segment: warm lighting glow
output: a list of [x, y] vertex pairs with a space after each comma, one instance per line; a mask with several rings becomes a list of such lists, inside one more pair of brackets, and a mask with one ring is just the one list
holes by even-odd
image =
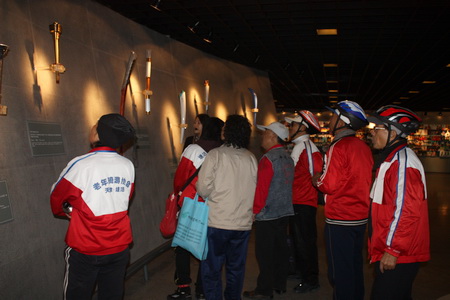
[[338, 101], [336, 100], [331, 100], [328, 102], [333, 103], [338, 103]]
[[323, 67], [338, 67], [338, 64], [332, 63], [327, 63], [323, 64]]
[[420, 92], [416, 90], [410, 90], [412, 91], [408, 91], [408, 93], [413, 94], [417, 94]]
[[375, 123], [370, 122], [368, 126], [367, 127], [368, 129], [372, 129], [377, 125]]
[[333, 96], [329, 96], [329, 99], [337, 99], [338, 97], [339, 96], [331, 95]]
[[212, 107], [216, 108], [214, 110], [210, 115], [215, 116], [219, 118], [224, 121], [226, 121], [226, 119], [229, 114], [227, 107], [220, 101], [217, 101], [217, 104]]
[[450, 67], [450, 64], [447, 64], [446, 67]]
[[316, 29], [317, 35], [337, 35], [338, 33], [337, 34], [337, 29]]
[[399, 101], [395, 102], [391, 102], [396, 105], [402, 104], [400, 103], [402, 102], [397, 102]]
[[338, 90], [328, 90], [329, 93], [338, 93]]
[[[116, 112], [111, 105], [111, 101], [107, 101], [107, 97], [103, 91], [98, 89], [98, 85], [94, 82], [88, 82], [84, 90], [83, 96], [82, 96], [84, 115], [89, 128], [96, 124], [98, 120], [102, 115]], [[117, 100], [117, 110], [120, 103]]]
[[437, 82], [435, 81], [424, 81], [421, 83], [426, 84], [434, 84]]

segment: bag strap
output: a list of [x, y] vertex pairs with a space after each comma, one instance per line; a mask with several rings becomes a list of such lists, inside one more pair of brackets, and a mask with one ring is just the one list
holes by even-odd
[[193, 173], [194, 174], [190, 177], [189, 177], [187, 181], [180, 190], [178, 194], [180, 196], [184, 190], [193, 180], [198, 174], [200, 170], [201, 166]]

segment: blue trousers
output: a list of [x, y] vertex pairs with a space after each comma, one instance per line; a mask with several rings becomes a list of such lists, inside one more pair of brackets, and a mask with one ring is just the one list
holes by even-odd
[[[201, 262], [201, 271], [204, 294], [207, 300], [222, 300], [224, 295], [225, 300], [240, 300], [243, 287], [245, 272], [245, 267], [250, 231], [244, 231], [228, 230], [208, 227], [208, 252], [206, 260]], [[225, 264], [226, 271], [226, 288], [222, 297], [222, 269]]]
[[129, 261], [129, 248], [123, 251], [115, 254], [107, 255], [86, 255], [78, 252], [67, 246], [65, 254], [66, 258], [66, 273], [64, 281], [64, 299], [69, 300], [91, 300], [96, 282], [98, 285], [98, 300], [120, 300], [123, 298], [124, 286], [124, 281], [127, 265]]
[[333, 287], [333, 300], [362, 300], [364, 296], [363, 258], [362, 253], [364, 240], [364, 236], [366, 225], [352, 226], [345, 226], [326, 224], [325, 229], [326, 250], [328, 261], [328, 275], [330, 282]]
[[386, 270], [382, 274], [379, 268], [381, 262], [377, 261], [375, 265], [376, 276], [373, 285], [371, 295], [371, 300], [411, 300], [412, 296], [411, 294], [413, 282], [419, 270], [419, 262], [415, 263], [397, 264], [393, 270]]

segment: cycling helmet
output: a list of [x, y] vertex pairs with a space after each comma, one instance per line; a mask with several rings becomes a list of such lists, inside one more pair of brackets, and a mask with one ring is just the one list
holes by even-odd
[[404, 138], [413, 133], [418, 129], [421, 119], [412, 111], [408, 109], [398, 106], [392, 105], [388, 105], [380, 108], [374, 113], [369, 116], [368, 120], [376, 124], [382, 124], [386, 126], [389, 130], [394, 129], [399, 137]]
[[320, 127], [319, 122], [316, 116], [311, 112], [307, 110], [304, 110], [300, 111], [298, 116], [294, 117], [295, 118], [286, 117], [285, 120], [289, 123], [295, 122], [306, 126], [307, 128], [308, 133], [313, 134], [319, 133], [320, 131]]
[[369, 124], [364, 111], [361, 106], [357, 103], [349, 100], [345, 100], [338, 103], [333, 107], [325, 107], [334, 113], [338, 115], [338, 116], [347, 126], [354, 130], [357, 130]]

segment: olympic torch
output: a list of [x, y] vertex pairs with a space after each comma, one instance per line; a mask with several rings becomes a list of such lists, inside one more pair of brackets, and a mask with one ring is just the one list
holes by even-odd
[[258, 102], [257, 95], [253, 89], [249, 88], [249, 90], [252, 96], [253, 100], [254, 107], [253, 108], [251, 111], [253, 112], [254, 119], [254, 123], [256, 127], [256, 120], [257, 114], [259, 110], [258, 109]]
[[7, 55], [9, 47], [8, 46], [4, 44], [0, 44], [0, 115], [5, 116], [7, 115], [7, 106], [3, 105], [1, 105], [2, 95], [2, 82], [3, 64], [3, 58]]
[[152, 95], [152, 91], [150, 90], [151, 76], [151, 65], [152, 63], [151, 50], [147, 50], [146, 67], [146, 89], [142, 91], [145, 97], [145, 111], [147, 115], [149, 115], [151, 110], [150, 102], [150, 98]]
[[209, 80], [205, 80], [204, 82], [205, 90], [205, 102], [204, 102], [206, 114], [208, 114], [209, 104], [210, 106], [209, 97], [209, 91], [210, 89]]
[[60, 23], [54, 22], [55, 23], [49, 25], [50, 33], [53, 35], [54, 41], [55, 63], [51, 64], [50, 66], [50, 70], [55, 73], [56, 77], [56, 83], [60, 84], [59, 83], [60, 79], [60, 74], [64, 73], [65, 72], [65, 68], [60, 62], [60, 61], [59, 39], [62, 32], [62, 28]]
[[187, 129], [186, 118], [186, 95], [185, 91], [181, 91], [180, 96], [179, 94], [180, 104], [180, 125], [179, 125], [181, 130], [180, 135], [180, 144], [182, 144], [184, 139], [184, 134], [186, 127]]

